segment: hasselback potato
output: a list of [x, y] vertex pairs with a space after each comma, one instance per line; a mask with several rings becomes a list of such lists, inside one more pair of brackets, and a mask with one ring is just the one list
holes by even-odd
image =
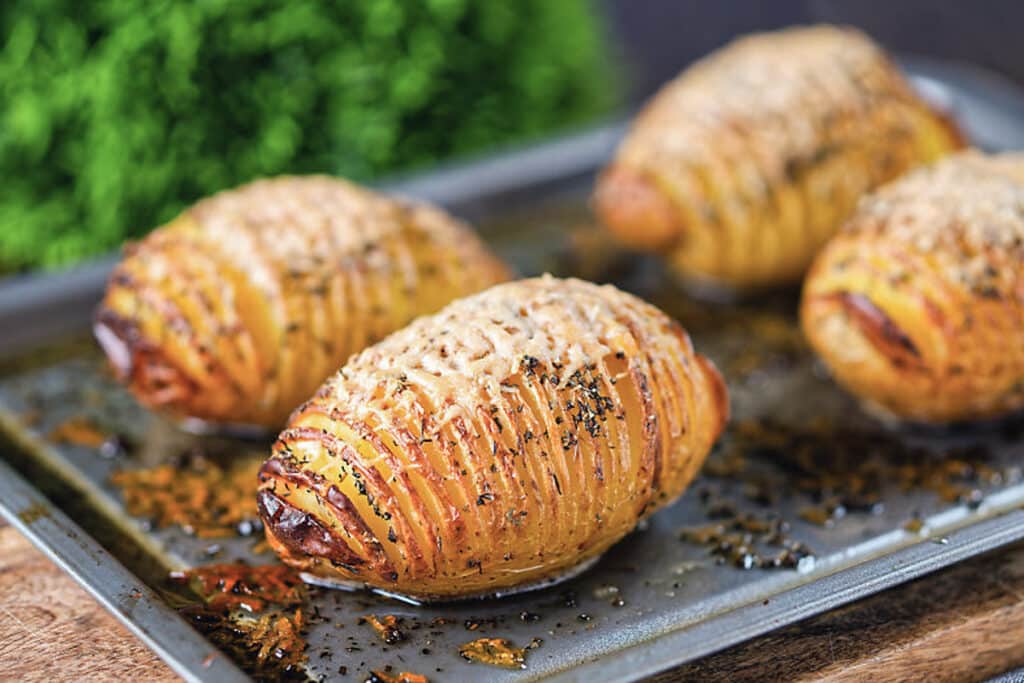
[[882, 50], [862, 33], [851, 29], [819, 26], [744, 37], [709, 55], [664, 87], [641, 113], [598, 183], [594, 202], [601, 219], [625, 245], [664, 254], [671, 267], [686, 278], [739, 289], [783, 284], [799, 280], [816, 252], [847, 217], [862, 194], [918, 164], [935, 160], [961, 145], [961, 137], [953, 125], [918, 98]]
[[509, 272], [467, 227], [436, 208], [389, 198], [339, 179], [310, 175], [262, 180], [204, 199], [138, 243], [129, 246], [113, 274], [96, 319], [95, 333], [117, 372], [143, 403], [182, 416], [215, 422], [280, 427], [290, 413], [351, 355], [423, 314], [434, 312], [451, 300], [509, 278]]
[[720, 432], [727, 415], [726, 387], [710, 362], [694, 352], [683, 329], [656, 308], [610, 286], [546, 277], [496, 286], [419, 320], [356, 356], [292, 416], [262, 471], [258, 501], [268, 540], [284, 561], [322, 579], [354, 583], [424, 600], [498, 594], [545, 583], [580, 569], [635, 527], [637, 521], [676, 498], [690, 482]]
[[913, 173], [867, 197], [846, 226], [821, 252], [806, 280], [802, 306], [802, 325], [808, 339], [840, 383], [872, 405], [899, 417], [916, 421], [945, 422], [994, 417], [1024, 407], [1024, 155], [985, 156], [968, 151]]

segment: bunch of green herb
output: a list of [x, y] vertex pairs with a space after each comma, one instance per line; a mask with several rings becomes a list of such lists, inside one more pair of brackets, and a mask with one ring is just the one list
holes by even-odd
[[61, 265], [113, 249], [126, 238], [143, 234], [200, 197], [260, 176], [285, 173], [327, 172], [362, 180], [507, 143], [521, 141], [596, 118], [610, 107], [617, 93], [606, 60], [604, 35], [595, 8], [586, 0], [415, 0], [152, 0], [7, 0], [0, 9], [0, 271]]

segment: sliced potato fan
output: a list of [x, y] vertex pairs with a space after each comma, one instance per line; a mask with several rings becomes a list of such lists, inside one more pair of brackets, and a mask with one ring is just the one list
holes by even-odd
[[855, 30], [820, 26], [745, 37], [704, 58], [662, 89], [643, 110], [598, 184], [594, 204], [603, 221], [624, 245], [662, 254], [673, 269], [688, 278], [740, 289], [789, 283], [799, 280], [816, 252], [850, 214], [861, 195], [914, 166], [937, 159], [963, 144], [956, 128], [917, 97], [883, 51], [868, 38]]
[[1024, 408], [1024, 154], [989, 157], [969, 151], [892, 183], [866, 199], [847, 225], [819, 255], [805, 283], [801, 321], [807, 338], [841, 384], [871, 405], [901, 418], [930, 422], [945, 422], [993, 417]]
[[684, 331], [659, 310], [612, 287], [548, 277], [501, 285], [454, 303], [437, 314], [420, 319], [358, 355], [294, 413], [262, 471], [259, 505], [269, 541], [284, 561], [326, 581], [352, 582], [420, 599], [442, 599], [509, 592], [555, 580], [580, 569], [633, 529], [638, 521], [679, 496], [699, 468], [727, 418], [726, 388], [713, 365], [693, 350]]
[[420, 315], [436, 311], [451, 300], [509, 278], [509, 273], [469, 228], [436, 208], [395, 200], [338, 179], [315, 176], [263, 180], [205, 199], [127, 250], [114, 272], [94, 328], [116, 371], [144, 404], [178, 415], [211, 421], [279, 427], [292, 409], [308, 396], [353, 353], [380, 339]]

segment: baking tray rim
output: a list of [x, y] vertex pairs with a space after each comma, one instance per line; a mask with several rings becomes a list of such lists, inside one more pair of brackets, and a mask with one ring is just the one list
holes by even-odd
[[125, 567], [0, 456], [0, 516], [81, 586], [132, 633], [154, 652], [177, 674], [190, 683], [206, 681], [241, 682], [251, 680], [232, 661], [161, 600], [158, 594]]
[[[1024, 511], [1017, 502], [991, 516], [960, 526], [952, 523], [940, 543], [924, 538], [886, 554], [865, 557], [862, 561], [781, 592], [760, 608], [758, 621], [751, 622], [742, 603], [695, 623], [681, 624], [644, 641], [601, 656], [549, 677], [551, 681], [635, 680], [731, 646], [1024, 538]], [[155, 593], [10, 466], [0, 452], [0, 515], [64, 570], [187, 681], [243, 681], [249, 678], [160, 599]], [[439, 203], [459, 213], [472, 213], [473, 204], [495, 194], [511, 194], [588, 176], [608, 157], [628, 125], [620, 121], [522, 149], [379, 184], [381, 189]], [[87, 329], [93, 305], [102, 291], [117, 257], [108, 256], [69, 271], [16, 277], [0, 282], [0, 326], [6, 337], [0, 357], [15, 355], [37, 341]], [[975, 66], [917, 58], [900, 60], [909, 70], [927, 79], [947, 74], [973, 79], [992, 99], [1010, 106], [1024, 118], [1024, 98], [1018, 88], [1002, 77]], [[127, 610], [117, 589], [119, 583], [139, 592]], [[675, 654], [684, 640], [687, 654]]]

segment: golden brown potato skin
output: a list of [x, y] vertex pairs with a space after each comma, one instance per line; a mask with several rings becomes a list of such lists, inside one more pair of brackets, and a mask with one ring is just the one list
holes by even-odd
[[291, 410], [311, 395], [349, 356], [423, 314], [434, 312], [456, 297], [478, 291], [510, 277], [508, 269], [494, 257], [469, 228], [436, 208], [389, 198], [339, 179], [312, 175], [261, 180], [203, 200], [138, 243], [129, 245], [113, 274], [96, 319], [96, 334], [116, 370], [143, 404], [178, 415], [215, 422], [281, 427]]
[[260, 508], [269, 542], [285, 562], [325, 579], [349, 581], [420, 599], [443, 599], [503, 593], [553, 579], [594, 558], [634, 528], [638, 520], [675, 499], [691, 481], [723, 427], [728, 411], [725, 385], [711, 363], [694, 352], [685, 331], [656, 308], [610, 286], [545, 277], [501, 285], [450, 305], [434, 316], [424, 317], [356, 356], [292, 417], [261, 473]]
[[919, 163], [930, 162], [963, 145], [956, 128], [919, 99], [881, 49], [861, 32], [819, 25], [745, 37], [707, 56], [663, 88], [641, 112], [608, 168], [599, 179], [594, 205], [603, 222], [626, 246], [663, 254], [673, 269], [690, 279], [739, 290], [797, 282], [816, 252], [850, 214], [860, 196]]
[[801, 319], [805, 334], [840, 384], [882, 411], [913, 421], [949, 422], [993, 417], [1024, 408], [1024, 155], [985, 156], [968, 151], [915, 172], [867, 197], [851, 220], [818, 256], [805, 283]]

